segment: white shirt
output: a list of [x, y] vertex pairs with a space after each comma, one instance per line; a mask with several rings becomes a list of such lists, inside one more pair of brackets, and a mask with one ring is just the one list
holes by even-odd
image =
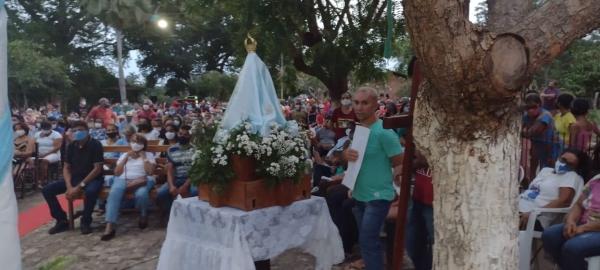
[[[136, 158], [138, 159], [129, 158], [126, 162], [122, 176], [127, 180], [134, 180], [143, 177], [147, 175], [144, 169], [144, 163], [141, 157]], [[146, 152], [146, 157], [149, 162], [156, 165], [154, 154], [150, 153], [151, 152]], [[128, 154], [126, 153], [121, 155], [117, 162], [118, 165], [120, 163], [127, 158]]]
[[[54, 140], [57, 139], [62, 139], [62, 135], [56, 131], [52, 130], [49, 136], [41, 136], [41, 131], [36, 132], [34, 137], [36, 142], [38, 143], [38, 147], [39, 155], [44, 155], [48, 153], [54, 149]], [[60, 156], [60, 151], [55, 152]]]
[[[559, 189], [563, 187], [572, 188], [576, 194], [573, 200], [576, 200], [577, 192], [581, 191], [584, 184], [583, 178], [576, 173], [577, 172], [570, 171], [563, 174], [555, 174], [553, 168], [543, 168], [529, 186], [529, 188], [520, 195], [519, 206], [519, 212], [530, 212], [535, 208], [541, 208], [553, 201], [559, 198]], [[538, 220], [542, 223], [542, 226], [546, 227], [556, 215], [543, 214]]]
[[159, 138], [160, 133], [158, 131], [154, 130], [153, 130], [148, 133], [143, 134], [144, 137], [148, 140], [158, 140]]

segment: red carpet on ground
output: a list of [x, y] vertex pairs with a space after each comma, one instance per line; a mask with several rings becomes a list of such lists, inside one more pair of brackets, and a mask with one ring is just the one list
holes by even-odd
[[[19, 232], [19, 236], [23, 237], [34, 230], [40, 227], [53, 220], [50, 214], [47, 204], [44, 201], [39, 204], [19, 214], [18, 226]], [[67, 201], [64, 195], [60, 195], [58, 199], [63, 209], [63, 210], [67, 211]], [[74, 207], [77, 207], [84, 202], [81, 200], [76, 200], [74, 203]]]

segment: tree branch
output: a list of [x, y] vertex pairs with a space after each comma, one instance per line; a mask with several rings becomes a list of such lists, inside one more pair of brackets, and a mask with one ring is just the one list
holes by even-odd
[[428, 78], [438, 78], [435, 82], [446, 85], [434, 85], [440, 89], [472, 79], [471, 76], [475, 76], [469, 67], [481, 48], [477, 43], [480, 38], [463, 12], [469, 1], [459, 0], [433, 1], [413, 0], [403, 0], [405, 14], [412, 45], [418, 57], [426, 67], [425, 71]]
[[529, 0], [487, 0], [488, 10], [488, 26], [492, 32], [493, 31], [497, 33], [502, 33], [520, 23], [524, 17], [528, 15], [533, 9], [533, 1]]
[[524, 38], [529, 49], [530, 61], [528, 72], [532, 74], [561, 54], [575, 40], [584, 36], [593, 30], [600, 27], [600, 5], [597, 0], [580, 0], [576, 1], [549, 1], [541, 7], [537, 9], [529, 15], [521, 22], [509, 31], [515, 33]]

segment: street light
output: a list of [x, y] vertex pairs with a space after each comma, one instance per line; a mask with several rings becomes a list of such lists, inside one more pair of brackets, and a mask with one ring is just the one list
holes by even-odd
[[167, 20], [163, 19], [159, 19], [157, 22], [157, 26], [162, 29], [166, 29], [168, 26], [169, 25]]

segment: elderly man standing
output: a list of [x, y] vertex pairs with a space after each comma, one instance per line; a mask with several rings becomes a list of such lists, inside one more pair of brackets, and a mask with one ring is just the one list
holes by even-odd
[[99, 105], [93, 108], [88, 114], [85, 120], [87, 123], [92, 119], [102, 119], [102, 127], [106, 128], [107, 125], [116, 123], [116, 115], [110, 107], [110, 101], [106, 98], [101, 98], [99, 101]]
[[[372, 88], [364, 87], [358, 89], [353, 98], [353, 108], [360, 125], [369, 128], [370, 132], [361, 167], [351, 196], [357, 201], [353, 211], [358, 225], [361, 254], [367, 270], [382, 270], [384, 261], [382, 248], [379, 238], [379, 234], [395, 194], [395, 190], [393, 186], [393, 171], [400, 172], [403, 150], [398, 136], [391, 130], [383, 129], [383, 121], [377, 118], [376, 112], [378, 108], [376, 91]], [[349, 161], [356, 161], [360, 154], [355, 150], [350, 148], [344, 152], [345, 159]]]

